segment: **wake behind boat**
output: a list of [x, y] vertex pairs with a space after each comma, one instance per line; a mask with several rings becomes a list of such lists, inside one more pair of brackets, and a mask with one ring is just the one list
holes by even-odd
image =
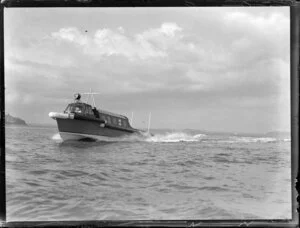
[[[63, 113], [55, 112], [50, 112], [49, 116], [57, 121], [58, 128], [60, 136], [64, 141], [69, 140], [79, 140], [87, 138], [90, 138], [108, 141], [114, 141], [116, 137], [121, 137], [133, 134], [136, 134], [141, 136], [146, 134], [147, 132], [131, 127], [128, 119], [126, 116], [102, 110], [96, 108], [94, 103], [94, 107], [87, 103], [81, 101], [81, 95], [78, 93], [74, 95], [74, 102], [69, 104], [66, 108]], [[90, 95], [94, 93], [86, 93]], [[92, 97], [94, 102], [93, 96]]]

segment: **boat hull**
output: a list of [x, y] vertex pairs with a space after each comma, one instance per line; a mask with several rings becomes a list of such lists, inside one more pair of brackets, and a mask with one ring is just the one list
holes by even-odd
[[69, 140], [73, 141], [77, 141], [87, 139], [93, 139], [101, 141], [105, 141], [112, 142], [117, 141], [118, 138], [116, 137], [109, 137], [96, 135], [84, 134], [77, 133], [65, 132], [59, 132], [60, 135], [62, 140], [65, 141], [69, 141]]
[[135, 133], [139, 133], [135, 131], [128, 129], [122, 129], [109, 126], [101, 124], [98, 122], [82, 120], [72, 119], [64, 119], [56, 118], [57, 123], [59, 132], [63, 140], [79, 140], [85, 138], [93, 138], [108, 141], [114, 141], [116, 138], [121, 137]]

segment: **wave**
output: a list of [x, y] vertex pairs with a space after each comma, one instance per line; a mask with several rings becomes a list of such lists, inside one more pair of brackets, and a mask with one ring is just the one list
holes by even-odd
[[[186, 133], [180, 132], [174, 132], [170, 133], [152, 135], [146, 133], [142, 135], [137, 135], [135, 134], [123, 136], [124, 137], [109, 138], [109, 140], [106, 140], [102, 138], [97, 140], [101, 141], [118, 142], [164, 142], [168, 143], [183, 142], [195, 142], [199, 141], [205, 136], [207, 135], [203, 134], [198, 134], [194, 135]], [[56, 141], [62, 141], [62, 139], [59, 133], [56, 133], [56, 134], [52, 136], [52, 139]], [[95, 136], [95, 139], [97, 139], [97, 136]]]
[[261, 143], [274, 142], [278, 140], [276, 138], [266, 137], [260, 137], [256, 138], [252, 137], [232, 137], [237, 141], [235, 142], [240, 142], [251, 143], [251, 142], [255, 143], [257, 142]]
[[231, 137], [228, 139], [223, 140], [225, 139], [218, 140], [218, 142], [227, 143], [265, 143], [282, 142], [291, 142], [291, 139], [287, 138], [282, 139], [278, 138], [266, 137], [241, 137], [233, 136], [235, 137]]
[[[211, 142], [216, 143], [261, 143], [284, 142], [289, 142], [292, 140], [288, 138], [282, 139], [267, 137], [260, 137], [238, 136], [234, 136], [223, 138], [211, 138], [215, 136], [210, 136], [206, 137], [206, 134], [194, 134], [182, 132], [165, 132], [167, 133], [151, 135], [147, 133], [140, 135], [135, 134], [123, 136], [124, 137], [109, 138], [109, 140], [105, 140], [102, 138], [95, 141], [123, 142], [153, 142], [162, 143], [160, 142], [166, 143], [189, 142], [200, 142], [207, 143]], [[53, 140], [58, 141], [63, 141], [59, 133], [55, 133], [52, 137]]]
[[287, 138], [283, 139], [283, 142], [291, 142], [291, 139], [290, 138]]
[[52, 138], [53, 140], [57, 141], [61, 141], [62, 139], [59, 133], [57, 133], [53, 135]]
[[159, 134], [146, 138], [146, 141], [149, 142], [169, 142], [167, 143], [174, 142], [195, 142], [199, 141], [205, 136], [207, 135], [203, 134], [199, 134], [193, 135], [181, 132], [172, 132], [174, 133]]
[[290, 139], [282, 139], [267, 137], [253, 137], [239, 136], [241, 137], [235, 136], [233, 136], [228, 138], [208, 139], [203, 140], [203, 142], [207, 142], [222, 143], [234, 144], [239, 143], [266, 143], [283, 142], [290, 142]]

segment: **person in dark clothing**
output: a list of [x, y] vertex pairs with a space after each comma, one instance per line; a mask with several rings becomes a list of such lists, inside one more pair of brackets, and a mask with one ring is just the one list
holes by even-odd
[[94, 108], [92, 109], [94, 114], [96, 118], [99, 118], [99, 113], [96, 108]]

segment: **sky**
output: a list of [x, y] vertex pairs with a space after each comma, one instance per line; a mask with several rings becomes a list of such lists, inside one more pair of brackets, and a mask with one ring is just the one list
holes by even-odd
[[5, 90], [6, 112], [14, 116], [20, 117], [29, 123], [56, 124], [48, 115], [50, 111], [61, 112], [73, 99], [74, 93], [92, 91], [100, 93], [95, 96], [96, 106], [102, 109], [126, 115], [130, 118], [133, 112], [133, 127], [146, 128], [149, 112], [151, 112], [151, 128], [187, 129], [259, 133], [278, 130], [288, 131], [290, 127], [290, 21], [289, 7], [268, 7], [140, 8], [4, 8], [5, 69]]

